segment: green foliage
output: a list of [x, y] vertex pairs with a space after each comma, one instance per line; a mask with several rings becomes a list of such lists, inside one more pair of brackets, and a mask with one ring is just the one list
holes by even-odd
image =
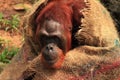
[[8, 40], [2, 39], [0, 36], [0, 44], [5, 44], [11, 42]]
[[5, 48], [4, 50], [0, 55], [0, 62], [6, 63], [10, 63], [10, 59], [11, 60], [13, 56], [17, 54], [19, 50], [18, 48], [14, 48], [14, 47], [10, 49], [9, 48]]
[[0, 51], [3, 46], [4, 48], [6, 43], [8, 45], [10, 41], [8, 40], [2, 39], [0, 36]]
[[3, 15], [4, 14], [0, 13], [0, 21], [4, 20], [3, 19]]
[[4, 16], [1, 12], [0, 15], [0, 28], [2, 28], [6, 26], [8, 26], [8, 25], [10, 22], [10, 20], [4, 19]]
[[14, 30], [18, 30], [18, 27], [20, 20], [18, 15], [12, 15], [12, 19], [8, 21], [5, 22], [11, 26], [8, 26], [6, 29], [6, 31], [9, 29]]
[[18, 28], [20, 21], [19, 17], [16, 13], [16, 15], [12, 15], [11, 18], [12, 19], [4, 19], [4, 16], [1, 12], [0, 14], [0, 28], [4, 28], [6, 31], [11, 30], [17, 30], [18, 32]]
[[4, 39], [0, 38], [0, 45], [1, 47], [3, 43], [4, 45], [5, 40], [4, 42]]
[[10, 63], [10, 61], [15, 54], [19, 51], [19, 48], [12, 47], [12, 49], [9, 45], [9, 42], [11, 41], [3, 39], [0, 37], [0, 62], [5, 63]]

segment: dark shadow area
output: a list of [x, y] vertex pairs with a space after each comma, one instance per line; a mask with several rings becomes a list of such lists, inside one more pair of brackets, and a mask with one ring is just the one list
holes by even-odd
[[103, 5], [108, 9], [108, 12], [109, 10], [112, 17], [115, 22], [115, 24], [119, 33], [120, 33], [120, 0], [100, 0]]

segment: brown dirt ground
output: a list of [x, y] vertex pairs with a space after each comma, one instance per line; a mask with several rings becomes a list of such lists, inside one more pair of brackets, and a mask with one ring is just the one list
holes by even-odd
[[[27, 0], [0, 0], [0, 12], [4, 14], [4, 18], [7, 19], [9, 19], [11, 15], [13, 15], [18, 14], [20, 17], [21, 19], [23, 15], [24, 17], [25, 11], [19, 11], [19, 12], [14, 10], [13, 7], [13, 5], [20, 3], [25, 3], [29, 4], [29, 1]], [[11, 46], [20, 47], [22, 44], [22, 40], [24, 38], [20, 35], [22, 34], [20, 34], [16, 31], [13, 33], [8, 32], [1, 29], [0, 30], [0, 38], [5, 39], [3, 40], [8, 40], [10, 45]], [[20, 25], [19, 27], [21, 27]]]

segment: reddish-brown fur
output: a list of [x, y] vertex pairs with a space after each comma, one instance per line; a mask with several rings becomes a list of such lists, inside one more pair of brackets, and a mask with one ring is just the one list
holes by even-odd
[[[36, 23], [39, 24], [41, 23], [39, 22], [45, 20], [45, 18], [48, 18], [53, 19], [63, 25], [64, 26], [60, 26], [64, 28], [63, 29], [65, 30], [65, 33], [62, 35], [65, 35], [68, 42], [66, 48], [67, 46], [67, 51], [70, 49], [71, 45], [71, 36], [70, 29], [73, 27], [69, 25], [72, 25], [71, 21], [72, 19], [71, 20], [72, 16], [72, 9], [66, 4], [61, 1], [59, 2], [61, 3], [59, 3], [55, 1], [52, 2], [50, 2], [42, 11], [41, 10], [36, 20]], [[38, 28], [37, 26], [36, 36], [37, 38], [38, 36], [37, 35], [40, 35], [38, 34], [41, 26], [39, 26]], [[50, 8], [50, 12], [49, 10]], [[59, 17], [58, 15], [59, 13]]]
[[[65, 45], [64, 45], [66, 49], [65, 52], [61, 52], [58, 54], [62, 54], [60, 53], [64, 54], [70, 50], [71, 48], [71, 38], [72, 34], [71, 36], [72, 32], [71, 34], [72, 30], [71, 32], [73, 25], [72, 19], [73, 20], [74, 18], [74, 20], [79, 23], [75, 23], [78, 24], [80, 24], [80, 22], [79, 18], [83, 17], [82, 13], [79, 12], [79, 10], [83, 9], [85, 6], [85, 2], [84, 4], [83, 0], [76, 1], [74, 4], [74, 0], [67, 1], [65, 0], [53, 0], [49, 1], [49, 2], [43, 10], [39, 12], [37, 17], [36, 20], [37, 27], [36, 32], [36, 40], [39, 44], [39, 38], [38, 38], [40, 34], [39, 34], [41, 27], [44, 27], [41, 24], [45, 22], [47, 19], [50, 20], [52, 19], [53, 20], [60, 23], [61, 26], [59, 27], [62, 27], [62, 31], [64, 32], [60, 32], [63, 34], [61, 35], [64, 35], [66, 43]], [[61, 67], [59, 66], [63, 63], [61, 62], [59, 62], [60, 61], [64, 61], [63, 60], [59, 60], [56, 64], [55, 62], [55, 64], [57, 69], [57, 66]], [[64, 58], [65, 55], [61, 56], [63, 57], [62, 59], [64, 59]], [[44, 57], [42, 61], [44, 62]], [[82, 5], [79, 5], [80, 4]], [[60, 55], [59, 56], [60, 58]]]

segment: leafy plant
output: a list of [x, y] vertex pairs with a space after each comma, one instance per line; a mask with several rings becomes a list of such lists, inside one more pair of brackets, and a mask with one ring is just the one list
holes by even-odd
[[12, 19], [4, 19], [4, 17], [3, 13], [0, 13], [0, 28], [2, 28], [6, 30], [6, 31], [10, 30], [14, 31], [12, 30], [17, 30], [18, 32], [18, 28], [20, 21], [19, 17], [16, 13], [16, 15], [12, 15], [11, 18]]
[[0, 28], [2, 28], [8, 26], [9, 26], [10, 20], [4, 19], [4, 17], [3, 13], [0, 13]]
[[0, 13], [0, 20], [1, 22], [3, 18], [3, 14], [1, 13]]
[[10, 61], [14, 55], [16, 55], [19, 50], [20, 49], [16, 48], [12, 47], [14, 48], [9, 49], [11, 48], [5, 48], [4, 50], [0, 55], [0, 62], [6, 63], [10, 63]]
[[13, 29], [18, 30], [18, 26], [20, 21], [19, 17], [16, 13], [16, 15], [12, 15], [12, 19], [8, 21], [5, 22], [7, 23], [11, 26], [6, 27], [6, 31], [9, 29], [15, 30]]
[[0, 48], [5, 46], [5, 44], [9, 45], [10, 40], [8, 40], [2, 39], [0, 36]]
[[3, 15], [4, 14], [0, 13], [0, 28], [1, 28], [3, 21]]

